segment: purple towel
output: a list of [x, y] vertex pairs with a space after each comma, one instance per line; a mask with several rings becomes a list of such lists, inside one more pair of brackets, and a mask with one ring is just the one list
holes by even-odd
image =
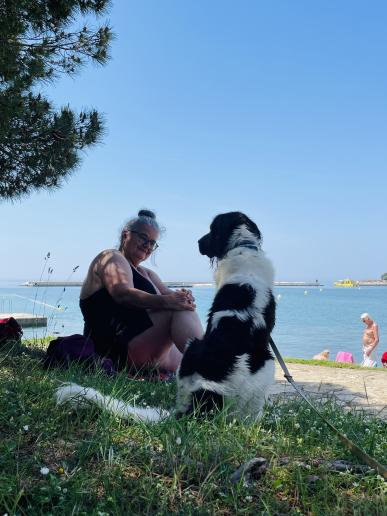
[[109, 375], [114, 375], [116, 371], [111, 359], [99, 356], [96, 352], [94, 343], [91, 339], [79, 334], [76, 334], [64, 337], [60, 337], [50, 342], [44, 362], [46, 368], [53, 366], [69, 367], [70, 363], [77, 362], [86, 366], [87, 368], [92, 370], [99, 366]]

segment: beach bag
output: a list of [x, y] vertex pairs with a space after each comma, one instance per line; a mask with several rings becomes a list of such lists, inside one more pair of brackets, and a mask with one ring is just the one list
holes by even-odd
[[337, 353], [336, 358], [336, 362], [341, 362], [354, 363], [353, 354], [349, 352], [341, 351]]
[[49, 343], [43, 365], [47, 368], [56, 366], [68, 368], [71, 363], [77, 362], [87, 369], [92, 371], [99, 367], [103, 369], [106, 374], [113, 375], [116, 373], [113, 363], [111, 359], [99, 356], [96, 352], [94, 343], [90, 337], [86, 337], [78, 334], [64, 337], [59, 337]]
[[10, 341], [14, 341], [20, 343], [23, 331], [19, 323], [12, 317], [0, 319], [0, 346]]

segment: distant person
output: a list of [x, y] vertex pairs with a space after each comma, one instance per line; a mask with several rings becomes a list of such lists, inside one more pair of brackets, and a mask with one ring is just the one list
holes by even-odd
[[80, 306], [85, 322], [84, 335], [92, 338], [99, 354], [110, 358], [121, 368], [127, 365], [135, 369], [147, 367], [156, 368], [165, 372], [174, 372], [179, 366], [188, 338], [201, 338], [203, 334], [201, 322], [195, 310], [195, 303], [191, 292], [185, 289], [171, 290], [163, 283], [155, 272], [141, 265], [158, 247], [157, 241], [160, 235], [160, 228], [154, 213], [148, 210], [140, 210], [137, 217], [130, 219], [121, 230], [119, 248], [103, 250], [92, 260], [80, 294]]
[[319, 360], [323, 361], [325, 360], [329, 360], [329, 356], [330, 352], [329, 350], [323, 350], [323, 351], [318, 354], [317, 354], [313, 356], [313, 360]]
[[382, 366], [385, 368], [387, 368], [387, 351], [383, 353], [381, 358]]
[[372, 319], [368, 313], [363, 313], [360, 317], [365, 325], [363, 336], [363, 360], [362, 365], [366, 367], [375, 367], [377, 364], [377, 357], [376, 350], [379, 340], [378, 325]]

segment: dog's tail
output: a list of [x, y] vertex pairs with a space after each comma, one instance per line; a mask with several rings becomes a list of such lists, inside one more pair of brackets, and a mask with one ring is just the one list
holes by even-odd
[[169, 416], [169, 412], [158, 408], [142, 408], [136, 407], [122, 401], [103, 394], [94, 389], [81, 386], [74, 383], [65, 383], [55, 391], [55, 398], [57, 405], [69, 402], [74, 408], [78, 408], [88, 403], [94, 404], [111, 414], [124, 419], [132, 419], [137, 421], [150, 422], [157, 422]]

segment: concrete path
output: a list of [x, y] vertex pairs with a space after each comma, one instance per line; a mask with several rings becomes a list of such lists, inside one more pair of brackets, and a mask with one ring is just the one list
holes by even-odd
[[[333, 396], [340, 405], [352, 410], [364, 410], [387, 420], [387, 371], [368, 369], [349, 369], [291, 363], [286, 365], [295, 382], [303, 387], [313, 398], [325, 400]], [[282, 368], [276, 363], [276, 382], [270, 391], [270, 396], [275, 397], [281, 395], [294, 396], [296, 392], [283, 376]]]

